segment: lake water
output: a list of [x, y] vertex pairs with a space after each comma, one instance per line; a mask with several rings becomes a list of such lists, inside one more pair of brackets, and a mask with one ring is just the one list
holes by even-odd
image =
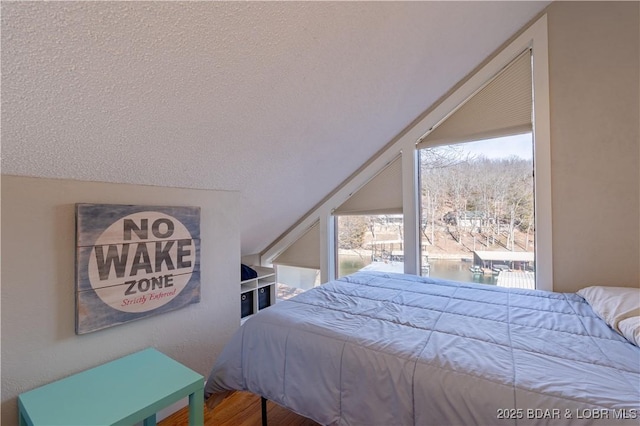
[[[496, 285], [497, 276], [491, 275], [473, 274], [469, 269], [473, 262], [465, 262], [457, 260], [449, 260], [431, 259], [429, 262], [430, 268], [429, 277], [458, 281], [469, 282], [473, 282], [485, 284]], [[357, 271], [365, 267], [364, 262], [359, 259], [352, 258], [348, 259], [343, 258], [340, 264], [340, 277]], [[376, 265], [371, 263], [367, 269], [372, 270], [382, 270], [392, 272], [403, 272], [402, 262], [391, 262], [391, 263]]]
[[429, 261], [430, 267], [429, 277], [466, 282], [472, 282], [495, 285], [497, 281], [497, 275], [493, 275], [473, 274], [469, 269], [473, 262], [465, 262], [446, 260], [433, 259]]

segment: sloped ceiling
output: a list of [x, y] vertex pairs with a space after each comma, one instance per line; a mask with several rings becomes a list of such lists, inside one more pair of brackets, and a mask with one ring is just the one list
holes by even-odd
[[241, 191], [242, 255], [260, 252], [546, 6], [549, 2], [199, 2], [2, 2], [2, 118], [2, 174]]

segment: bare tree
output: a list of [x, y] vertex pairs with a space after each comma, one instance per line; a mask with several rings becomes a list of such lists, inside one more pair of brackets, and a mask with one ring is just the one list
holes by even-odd
[[363, 246], [365, 239], [365, 235], [368, 229], [368, 225], [366, 222], [365, 217], [361, 216], [339, 216], [338, 218], [340, 226], [337, 228], [339, 229], [338, 236], [338, 248], [343, 249], [353, 250]]
[[[456, 166], [469, 160], [468, 156], [461, 147], [454, 145], [427, 148], [420, 151], [423, 204], [422, 205], [424, 219], [421, 223], [421, 230], [423, 235], [431, 244], [435, 244], [436, 221], [440, 221], [446, 213], [444, 206], [447, 204], [443, 201], [452, 199], [452, 193], [459, 194], [462, 188], [455, 185], [458, 180], [452, 175], [458, 173]], [[460, 197], [453, 195], [453, 209], [456, 210], [456, 205], [460, 203]]]
[[533, 226], [533, 168], [531, 160], [525, 160], [515, 157], [504, 159], [489, 159], [483, 156], [474, 157], [465, 153], [463, 146], [449, 146], [423, 149], [420, 153], [421, 163], [422, 212], [421, 233], [431, 244], [435, 244], [437, 235], [441, 232], [461, 244], [465, 235], [472, 237], [474, 242], [479, 241], [487, 247], [498, 244], [510, 250], [516, 250], [516, 232], [527, 233], [521, 248], [528, 250]]

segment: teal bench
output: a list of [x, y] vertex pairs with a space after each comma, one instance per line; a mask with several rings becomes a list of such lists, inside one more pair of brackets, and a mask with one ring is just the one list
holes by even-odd
[[142, 421], [145, 426], [156, 425], [156, 412], [186, 397], [189, 398], [189, 426], [204, 425], [204, 377], [158, 351], [151, 348], [127, 356], [18, 395], [19, 426], [78, 426], [133, 425]]

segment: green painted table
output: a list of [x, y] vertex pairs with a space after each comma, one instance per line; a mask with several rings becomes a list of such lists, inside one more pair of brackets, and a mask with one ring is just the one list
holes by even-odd
[[145, 426], [156, 425], [156, 412], [188, 396], [189, 400], [189, 425], [203, 425], [204, 377], [153, 348], [149, 348], [21, 394], [18, 398], [19, 416], [20, 425], [73, 426], [131, 425], [143, 421]]

